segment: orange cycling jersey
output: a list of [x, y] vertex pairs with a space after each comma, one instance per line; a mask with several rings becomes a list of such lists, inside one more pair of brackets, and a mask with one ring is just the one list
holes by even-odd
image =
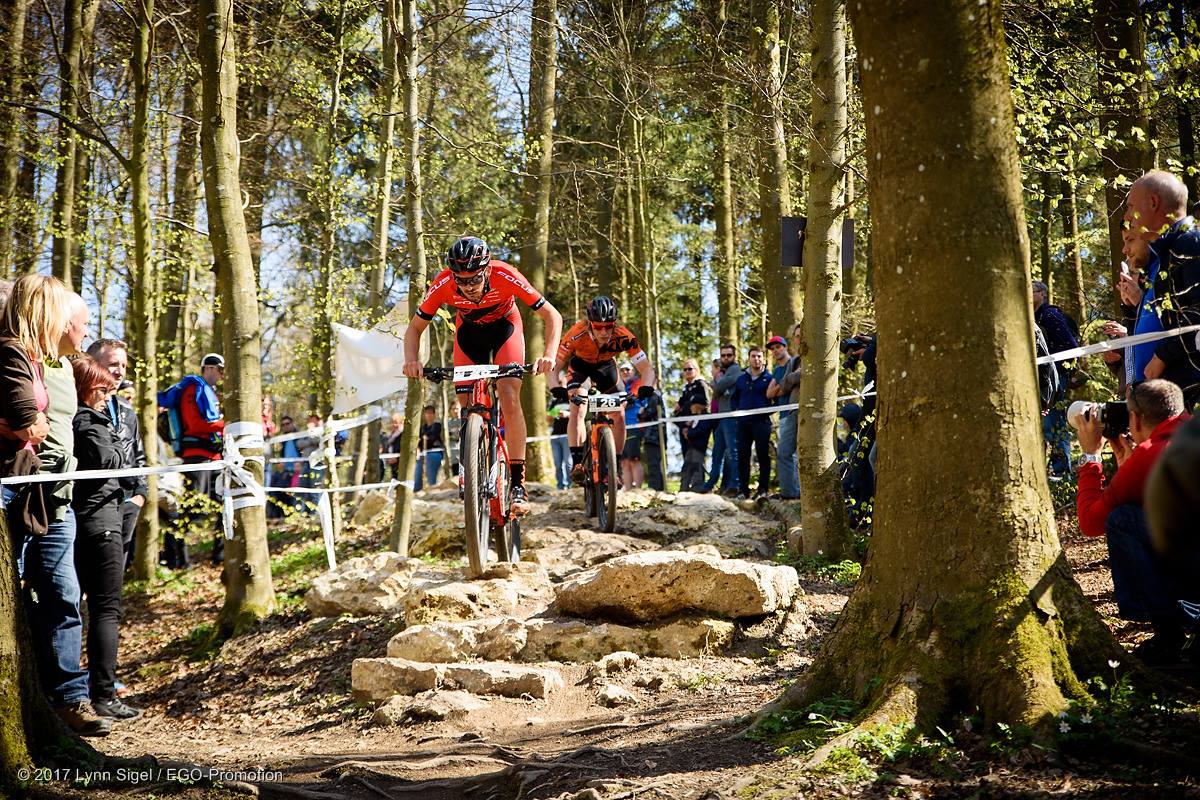
[[595, 364], [614, 359], [617, 354], [624, 351], [635, 361], [645, 356], [636, 337], [625, 326], [617, 325], [610, 340], [602, 346], [598, 345], [591, 335], [587, 321], [578, 321], [563, 335], [557, 355], [557, 362], [564, 365], [573, 357], [588, 363]]
[[441, 306], [446, 305], [456, 309], [460, 320], [479, 325], [494, 322], [508, 315], [514, 308], [514, 298], [519, 298], [535, 311], [546, 303], [543, 296], [531, 286], [524, 276], [512, 266], [502, 261], [492, 260], [489, 264], [491, 271], [483, 294], [478, 301], [472, 301], [461, 294], [449, 269], [442, 270], [433, 280], [416, 313], [423, 319], [431, 320]]

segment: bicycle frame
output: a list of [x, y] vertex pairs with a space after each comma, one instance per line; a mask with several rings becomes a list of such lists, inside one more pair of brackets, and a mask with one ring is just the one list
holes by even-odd
[[623, 412], [625, 404], [631, 399], [629, 393], [622, 392], [611, 394], [589, 394], [582, 397], [578, 395], [571, 400], [579, 405], [587, 404], [588, 445], [591, 452], [592, 485], [598, 485], [600, 481], [599, 468], [599, 448], [598, 439], [601, 426], [611, 426], [615, 423], [611, 414]]

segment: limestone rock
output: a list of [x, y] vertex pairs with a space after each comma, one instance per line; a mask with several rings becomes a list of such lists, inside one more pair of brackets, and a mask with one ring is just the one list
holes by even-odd
[[388, 657], [430, 662], [461, 662], [477, 659], [493, 661], [515, 661], [526, 645], [527, 633], [525, 625], [519, 620], [502, 617], [492, 617], [459, 623], [439, 622], [411, 626], [395, 635], [388, 643], [387, 653]]
[[475, 711], [486, 709], [489, 703], [463, 691], [435, 691], [414, 696], [407, 705], [405, 711], [405, 718], [420, 721], [439, 721], [464, 717]]
[[653, 544], [637, 537], [598, 532], [590, 529], [579, 529], [557, 524], [523, 531], [523, 559], [540, 564], [554, 577], [562, 577], [612, 558], [654, 548]]
[[411, 699], [402, 695], [394, 695], [376, 709], [370, 721], [371, 727], [392, 727], [402, 724], [406, 718], [406, 713]]
[[554, 669], [494, 662], [471, 664], [436, 664], [416, 662], [395, 658], [359, 658], [353, 662], [351, 684], [354, 698], [379, 701], [397, 694], [417, 694], [437, 688], [460, 689], [476, 694], [488, 694], [515, 697], [527, 695], [537, 698], [544, 698], [551, 692], [564, 686], [561, 675]]
[[428, 583], [415, 587], [404, 596], [402, 605], [407, 623], [411, 625], [442, 621], [459, 621], [491, 616], [527, 616], [542, 611], [552, 602], [553, 592], [547, 572], [538, 565], [530, 563], [497, 563], [476, 580], [453, 580], [441, 583]]
[[620, 686], [611, 684], [606, 684], [598, 692], [596, 698], [597, 703], [606, 707], [613, 707], [636, 704], [638, 698], [628, 690]]
[[382, 490], [372, 490], [363, 495], [356, 507], [351, 521], [352, 525], [358, 527], [369, 525], [373, 523], [391, 507], [387, 493]]
[[439, 665], [420, 663], [400, 659], [378, 658], [360, 658], [353, 661], [351, 672], [352, 695], [358, 699], [381, 701], [398, 694], [411, 695], [434, 689], [439, 683]]
[[419, 498], [412, 498], [412, 517], [410, 554], [415, 557], [430, 555], [440, 558], [457, 558], [465, 552], [465, 522], [462, 502], [453, 501], [435, 501]]
[[689, 658], [726, 649], [733, 640], [734, 623], [722, 620], [682, 618], [667, 622], [633, 626], [611, 623], [593, 623], [582, 620], [564, 620], [532, 619], [527, 621], [527, 644], [520, 657], [526, 661], [591, 662], [618, 651], [628, 651], [644, 656], [671, 658]]
[[635, 665], [641, 659], [638, 654], [628, 651], [617, 651], [598, 660], [594, 665], [594, 672], [598, 675], [609, 675], [624, 671]]
[[657, 673], [648, 673], [636, 677], [633, 682], [635, 686], [654, 692], [660, 691], [666, 682], [666, 678], [661, 674]]
[[414, 579], [419, 576], [432, 577], [426, 565], [418, 560], [404, 558], [393, 552], [385, 552], [356, 558], [344, 562], [337, 571], [317, 576], [305, 596], [306, 606], [315, 617], [349, 614], [357, 616], [396, 612], [401, 606], [403, 598]]
[[731, 618], [760, 616], [787, 608], [799, 589], [798, 575], [792, 567], [760, 564], [737, 560], [668, 552], [649, 552], [616, 558], [566, 581], [555, 589], [559, 612], [588, 617], [606, 617], [625, 620], [646, 621], [660, 619], [684, 611], [708, 612]]
[[717, 558], [722, 558], [723, 556], [721, 552], [714, 544], [702, 543], [700, 544], [693, 544], [682, 548], [683, 552], [699, 555], [711, 556]]

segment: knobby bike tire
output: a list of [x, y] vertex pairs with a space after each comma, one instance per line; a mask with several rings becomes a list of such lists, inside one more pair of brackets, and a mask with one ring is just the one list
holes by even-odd
[[520, 561], [520, 529], [518, 519], [510, 518], [511, 510], [511, 485], [509, 471], [510, 465], [503, 447], [498, 447], [496, 453], [497, 478], [496, 489], [500, 502], [500, 517], [506, 521], [500, 523], [492, 522], [492, 532], [494, 536], [494, 543], [499, 560], [514, 563]]
[[584, 492], [584, 508], [586, 516], [594, 518], [597, 514], [597, 487], [593, 484], [592, 473], [592, 449], [590, 443], [590, 429], [588, 429], [584, 455], [584, 469], [585, 473]]
[[600, 485], [596, 486], [596, 499], [598, 523], [603, 532], [614, 532], [617, 510], [618, 473], [615, 441], [612, 429], [606, 425], [600, 430], [598, 439]]
[[471, 577], [477, 577], [483, 573], [487, 562], [487, 546], [490, 533], [490, 503], [487, 493], [490, 468], [490, 457], [484, 421], [478, 414], [472, 414], [467, 420], [462, 447], [464, 480], [464, 502], [466, 545], [468, 560], [468, 571]]

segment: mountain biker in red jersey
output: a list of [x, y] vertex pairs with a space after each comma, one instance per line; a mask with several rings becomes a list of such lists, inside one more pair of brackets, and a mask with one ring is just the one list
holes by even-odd
[[[464, 237], [455, 242], [447, 254], [447, 267], [435, 277], [404, 335], [404, 375], [420, 379], [424, 366], [419, 357], [420, 337], [441, 306], [450, 306], [457, 311], [453, 366], [526, 363], [522, 321], [515, 300], [520, 299], [540, 316], [546, 326], [545, 350], [534, 362], [534, 373], [543, 374], [549, 370], [558, 347], [562, 329], [562, 316], [515, 268], [505, 262], [493, 259], [486, 243], [477, 237]], [[521, 403], [519, 378], [502, 378], [497, 381], [497, 391], [504, 420], [505, 440], [510, 457], [510, 478], [513, 514], [519, 516], [528, 512], [529, 506], [524, 480], [526, 445], [526, 424]], [[469, 384], [455, 384], [460, 403], [465, 402]]]

